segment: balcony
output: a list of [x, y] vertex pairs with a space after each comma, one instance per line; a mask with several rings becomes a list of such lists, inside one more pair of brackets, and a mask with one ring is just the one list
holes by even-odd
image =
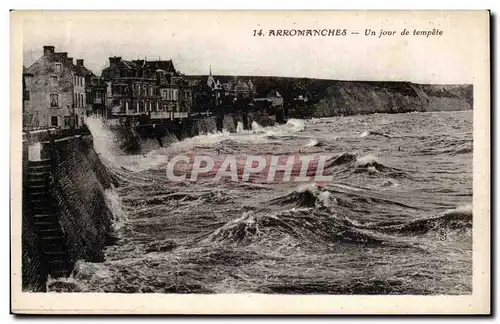
[[172, 112], [151, 112], [150, 117], [152, 119], [172, 119]]
[[170, 112], [166, 111], [168, 112], [151, 112], [150, 114], [150, 118], [153, 119], [177, 119], [188, 118], [188, 113], [186, 112]]
[[181, 118], [187, 118], [188, 116], [188, 112], [173, 112], [173, 117], [174, 119]]

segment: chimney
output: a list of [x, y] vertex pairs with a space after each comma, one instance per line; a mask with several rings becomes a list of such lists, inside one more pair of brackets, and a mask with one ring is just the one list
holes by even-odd
[[52, 56], [54, 54], [55, 48], [54, 46], [44, 46], [43, 48], [44, 52], [44, 56]]
[[67, 60], [67, 54], [69, 53], [65, 52], [61, 52], [57, 53], [54, 54], [58, 55], [62, 60]]
[[67, 60], [68, 63], [72, 65], [73, 63], [73, 58], [72, 57], [68, 57]]
[[121, 57], [117, 57], [115, 56], [113, 57], [109, 57], [110, 66], [114, 66], [119, 62], [120, 62], [122, 58]]
[[79, 66], [84, 66], [84, 60], [82, 59], [77, 59], [76, 61], [76, 65]]

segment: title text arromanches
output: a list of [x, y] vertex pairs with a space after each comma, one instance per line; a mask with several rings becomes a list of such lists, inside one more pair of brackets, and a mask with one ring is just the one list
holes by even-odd
[[268, 36], [308, 36], [312, 37], [321, 36], [347, 36], [347, 29], [307, 29], [303, 30], [293, 29], [270, 29], [268, 32]]

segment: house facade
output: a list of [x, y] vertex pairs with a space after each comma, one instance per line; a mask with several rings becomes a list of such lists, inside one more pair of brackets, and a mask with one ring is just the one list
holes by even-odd
[[171, 60], [158, 61], [136, 60], [130, 61], [124, 60], [120, 57], [109, 57], [110, 66], [103, 70], [101, 77], [106, 84], [106, 109], [108, 118], [127, 117], [138, 117], [146, 115], [149, 119], [162, 118], [178, 118], [187, 117], [192, 108], [193, 100], [191, 87], [176, 70]]
[[25, 91], [27, 96], [29, 96], [29, 100], [25, 101], [24, 110], [23, 127], [26, 129], [49, 128], [47, 127], [64, 128], [79, 127], [83, 125], [87, 109], [85, 83], [85, 77], [77, 68], [73, 62], [73, 58], [69, 57], [66, 52], [55, 52], [54, 46], [44, 46], [44, 54], [23, 72], [30, 76], [25, 79]]
[[106, 101], [107, 85], [102, 78], [95, 76], [91, 76], [86, 82], [86, 90], [87, 104], [91, 106], [91, 113], [99, 116], [106, 119]]
[[226, 76], [221, 78], [225, 79], [223, 83], [219, 78], [214, 77], [210, 68], [210, 72], [205, 82], [199, 82], [196, 86], [194, 92], [195, 99], [194, 102], [194, 109], [199, 112], [211, 111], [213, 113], [221, 110], [226, 112], [230, 112], [248, 109], [247, 105], [250, 105], [256, 93], [255, 87], [249, 78], [233, 77], [228, 80]]

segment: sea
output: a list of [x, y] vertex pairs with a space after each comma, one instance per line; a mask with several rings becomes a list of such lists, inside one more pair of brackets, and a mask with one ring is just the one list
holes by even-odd
[[[93, 135], [95, 147], [116, 185], [106, 191], [106, 198], [114, 216], [113, 227], [116, 243], [105, 248], [106, 260], [99, 264], [79, 260], [71, 277], [64, 280], [76, 291], [127, 293], [198, 293], [203, 294], [236, 293], [361, 295], [456, 295], [472, 293], [472, 199], [473, 111], [449, 111], [347, 116], [306, 120], [292, 119], [282, 125], [263, 127], [254, 123], [251, 131], [238, 127], [237, 133], [224, 132], [204, 134], [134, 155], [121, 153], [114, 134], [99, 118], [89, 117], [88, 125]], [[241, 160], [246, 156], [265, 156], [328, 155], [324, 170], [333, 180], [326, 182], [265, 181], [259, 177], [244, 181], [234, 181], [228, 178], [215, 181], [213, 175], [199, 176], [196, 181], [171, 181], [166, 172], [167, 163], [178, 154], [209, 156], [219, 162], [232, 155]]]

